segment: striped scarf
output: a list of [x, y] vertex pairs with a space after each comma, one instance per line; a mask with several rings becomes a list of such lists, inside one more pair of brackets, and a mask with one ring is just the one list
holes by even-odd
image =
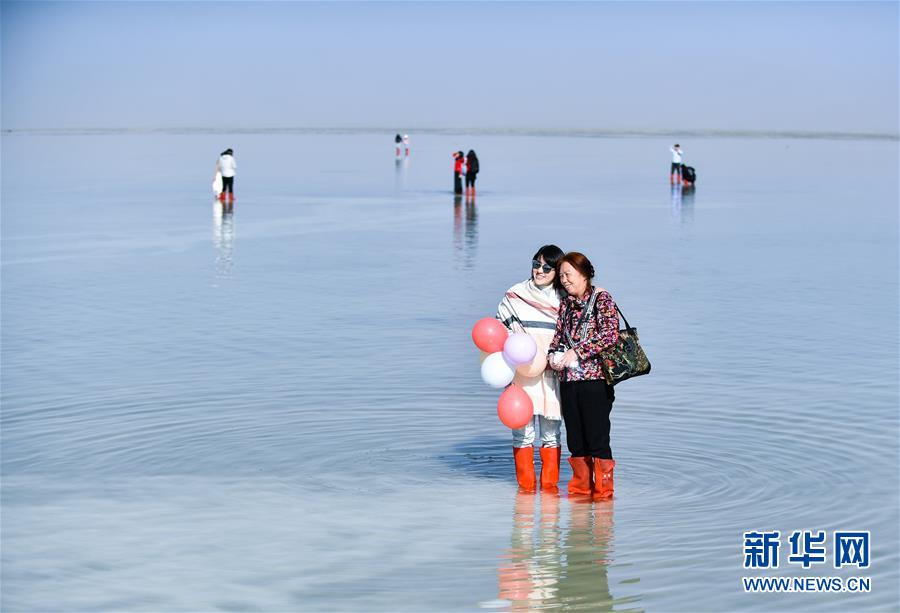
[[535, 340], [537, 347], [536, 356], [530, 365], [520, 367], [513, 382], [527, 392], [534, 405], [534, 414], [557, 420], [561, 418], [559, 400], [558, 381], [555, 371], [546, 368], [548, 347], [554, 335], [560, 302], [557, 292], [553, 288], [541, 289], [530, 279], [515, 285], [508, 290], [499, 305], [496, 317], [512, 332], [525, 332]]

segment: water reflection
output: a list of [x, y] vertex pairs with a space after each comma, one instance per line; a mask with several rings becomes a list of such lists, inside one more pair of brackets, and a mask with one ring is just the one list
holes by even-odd
[[468, 269], [473, 268], [476, 254], [478, 240], [477, 219], [477, 210], [474, 197], [466, 197], [464, 208], [462, 195], [455, 195], [453, 200], [454, 220], [454, 249], [457, 261], [462, 263], [463, 268]]
[[570, 505], [570, 522], [562, 544], [565, 556], [565, 579], [561, 581], [560, 596], [561, 603], [566, 606], [587, 605], [592, 611], [613, 611], [613, 598], [609, 590], [608, 569], [611, 559], [611, 545], [613, 533], [613, 511], [614, 507], [612, 502], [591, 503], [576, 503]]
[[689, 224], [693, 222], [694, 216], [694, 198], [695, 188], [693, 185], [687, 186], [678, 183], [671, 186], [671, 209], [673, 222], [684, 224]]
[[233, 255], [235, 234], [233, 212], [233, 206], [215, 200], [213, 204], [213, 243], [216, 249], [215, 270], [216, 279], [231, 277], [233, 266]]
[[498, 567], [498, 597], [513, 610], [520, 611], [550, 608], [580, 608], [593, 611], [613, 611], [614, 600], [610, 590], [607, 572], [611, 561], [611, 546], [613, 535], [613, 506], [612, 502], [598, 503], [569, 503], [570, 514], [568, 528], [562, 527], [561, 514], [562, 498], [545, 493], [540, 495], [517, 493], [515, 500], [511, 546]]
[[409, 157], [399, 159], [395, 159], [395, 166], [394, 187], [396, 192], [405, 191], [407, 184], [407, 171], [409, 167]]

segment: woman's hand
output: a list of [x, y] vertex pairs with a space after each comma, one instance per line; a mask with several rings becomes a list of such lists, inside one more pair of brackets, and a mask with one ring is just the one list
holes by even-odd
[[571, 366], [574, 362], [578, 361], [579, 358], [577, 354], [573, 349], [569, 349], [562, 356], [559, 361], [562, 367], [567, 367]]
[[561, 371], [564, 367], [559, 358], [560, 357], [558, 353], [552, 353], [548, 359], [548, 363], [549, 367], [555, 371]]
[[577, 361], [579, 358], [574, 349], [569, 349], [560, 356], [558, 353], [551, 354], [548, 360], [548, 363], [553, 370], [560, 371]]

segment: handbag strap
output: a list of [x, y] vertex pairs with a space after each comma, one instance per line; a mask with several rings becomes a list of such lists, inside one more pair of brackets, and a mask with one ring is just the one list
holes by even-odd
[[[633, 329], [628, 322], [627, 319], [624, 314], [619, 307], [618, 303], [615, 303], [617, 314], [617, 315], [621, 317], [625, 324], [625, 329], [628, 330], [633, 330]], [[582, 335], [583, 337], [583, 332]]]
[[[586, 317], [593, 309], [599, 291], [596, 287], [580, 318], [575, 328], [579, 328], [579, 337], [583, 342], [588, 322]], [[617, 315], [621, 317], [625, 325], [625, 330], [633, 330], [624, 314], [616, 303]], [[565, 336], [571, 348], [576, 344], [572, 338], [567, 328], [564, 328]]]
[[[595, 288], [579, 319], [576, 327], [579, 331], [579, 338], [583, 341], [589, 321], [587, 319], [588, 314], [592, 312], [599, 291]], [[571, 349], [576, 345], [567, 328], [564, 327], [565, 335]]]
[[616, 303], [616, 307], [618, 315], [621, 316], [625, 324], [625, 329], [628, 330], [633, 330], [633, 329], [628, 322], [627, 319], [622, 312], [618, 305]]

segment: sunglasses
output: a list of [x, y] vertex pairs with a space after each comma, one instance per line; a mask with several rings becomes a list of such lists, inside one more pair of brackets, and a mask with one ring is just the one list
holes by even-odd
[[548, 273], [555, 269], [553, 266], [546, 264], [541, 264], [539, 260], [532, 260], [532, 269], [541, 269], [544, 274]]

